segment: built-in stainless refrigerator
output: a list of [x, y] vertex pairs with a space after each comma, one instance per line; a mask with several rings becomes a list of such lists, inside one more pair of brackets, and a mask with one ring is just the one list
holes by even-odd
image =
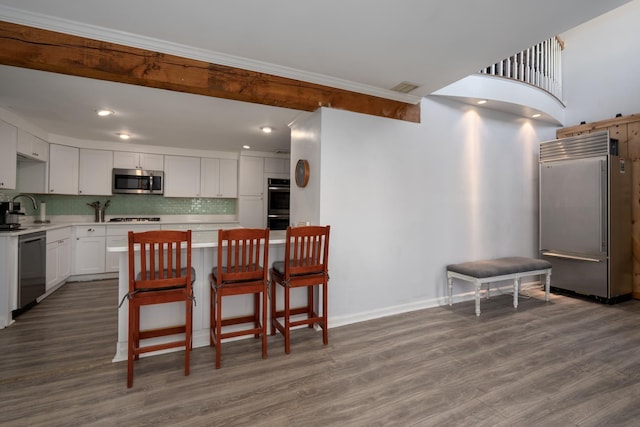
[[610, 139], [608, 132], [604, 131], [540, 143], [540, 229], [540, 256], [552, 264], [552, 289], [591, 297], [604, 302], [613, 303], [630, 297], [632, 290], [631, 190], [631, 163], [619, 154], [618, 140]]

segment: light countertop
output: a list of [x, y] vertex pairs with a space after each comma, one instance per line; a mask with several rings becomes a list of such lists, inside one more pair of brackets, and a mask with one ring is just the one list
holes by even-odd
[[[192, 234], [192, 249], [216, 247], [218, 246], [218, 238], [217, 231], [199, 231]], [[123, 238], [112, 241], [107, 247], [108, 252], [128, 252], [128, 245], [127, 236], [121, 237]], [[286, 230], [271, 230], [269, 234], [269, 244], [285, 244]]]
[[191, 229], [195, 231], [201, 230], [215, 232], [216, 229], [240, 227], [236, 220], [194, 220], [190, 218], [184, 218], [178, 217], [174, 218], [170, 218], [159, 221], [123, 222], [98, 222], [88, 221], [82, 218], [63, 220], [54, 220], [49, 223], [36, 223], [32, 222], [22, 223], [20, 229], [8, 231], [0, 231], [0, 238], [16, 236], [44, 231], [48, 231], [65, 227], [80, 226], [95, 226], [118, 227], [140, 225], [156, 225], [160, 228], [167, 229], [167, 226], [175, 226], [176, 229]]

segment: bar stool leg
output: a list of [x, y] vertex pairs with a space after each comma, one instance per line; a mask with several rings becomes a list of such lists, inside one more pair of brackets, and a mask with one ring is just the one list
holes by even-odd
[[288, 354], [290, 353], [290, 287], [285, 285], [284, 290], [285, 307], [284, 318], [284, 329], [285, 349], [285, 353]]

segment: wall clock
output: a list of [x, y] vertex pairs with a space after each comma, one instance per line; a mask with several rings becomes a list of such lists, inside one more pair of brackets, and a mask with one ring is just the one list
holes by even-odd
[[303, 159], [299, 159], [296, 165], [295, 172], [295, 180], [296, 184], [300, 187], [304, 187], [307, 185], [309, 178], [309, 162]]

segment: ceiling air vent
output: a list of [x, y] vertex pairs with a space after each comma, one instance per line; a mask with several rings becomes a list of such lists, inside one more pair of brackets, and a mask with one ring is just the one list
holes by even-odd
[[391, 88], [392, 91], [394, 91], [402, 93], [408, 93], [418, 88], [420, 85], [408, 82], [405, 81]]

